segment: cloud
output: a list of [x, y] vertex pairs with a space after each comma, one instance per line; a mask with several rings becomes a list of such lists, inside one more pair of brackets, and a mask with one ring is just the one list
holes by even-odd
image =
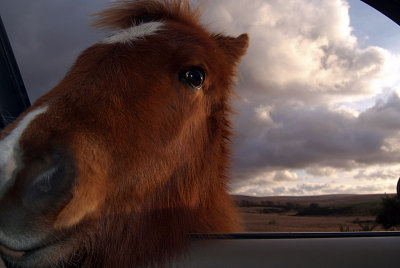
[[[322, 167], [332, 173], [335, 168], [354, 168], [361, 165], [368, 165], [380, 163], [396, 163], [399, 158], [399, 140], [395, 137], [400, 129], [397, 118], [400, 118], [400, 98], [394, 94], [385, 102], [378, 101], [376, 105], [363, 112], [357, 117], [332, 111], [324, 107], [310, 107], [292, 108], [286, 105], [282, 105], [268, 110], [268, 122], [264, 125], [261, 120], [247, 120], [253, 126], [240, 127], [240, 120], [236, 125], [239, 134], [235, 140], [236, 144], [234, 172], [241, 174], [239, 179], [256, 175], [258, 171], [264, 172], [266, 168], [275, 169], [301, 168], [306, 169], [317, 166]], [[258, 118], [257, 110], [259, 106], [256, 106], [253, 118]], [[247, 129], [259, 130], [248, 132]]]
[[397, 165], [396, 165], [384, 168], [380, 167], [370, 168], [367, 170], [360, 170], [355, 176], [361, 180], [370, 180], [374, 181], [379, 180], [393, 180], [400, 176], [400, 167]]
[[[239, 114], [234, 120], [235, 134], [234, 161], [231, 173], [234, 181], [234, 188], [237, 192], [253, 194], [300, 194], [335, 191], [346, 192], [353, 190], [376, 190], [380, 187], [355, 185], [350, 188], [344, 185], [330, 186], [324, 182], [335, 173], [362, 168], [369, 170], [371, 166], [396, 164], [400, 156], [399, 123], [400, 100], [396, 92], [399, 84], [398, 74], [400, 69], [399, 58], [383, 48], [370, 46], [361, 48], [356, 37], [352, 33], [348, 11], [350, 6], [344, 1], [267, 1], [259, 0], [245, 1], [239, 6], [235, 0], [209, 2], [204, 20], [216, 30], [237, 34], [248, 32], [250, 36], [250, 47], [240, 66], [240, 78], [237, 89], [241, 99], [234, 104]], [[300, 170], [323, 183], [291, 187], [270, 179], [273, 174], [288, 170]], [[353, 174], [349, 175], [349, 181], [355, 184], [357, 179]], [[378, 173], [387, 178], [395, 173]], [[305, 178], [299, 178], [303, 183]]]
[[364, 126], [374, 126], [380, 130], [380, 131], [395, 134], [396, 131], [400, 130], [400, 122], [399, 118], [400, 112], [400, 98], [396, 93], [392, 93], [386, 100], [378, 99], [375, 105], [361, 114], [360, 113], [359, 119], [360, 123]]
[[285, 171], [277, 171], [274, 176], [273, 180], [277, 182], [293, 181], [297, 181], [298, 179], [298, 175], [295, 173], [291, 172], [287, 170], [283, 170]]
[[385, 57], [382, 49], [376, 47], [358, 48], [356, 37], [351, 34], [352, 30], [349, 23], [348, 6], [345, 1], [328, 1], [324, 2], [302, 1], [266, 1], [262, 0], [246, 1], [239, 6], [234, 0], [208, 2], [205, 19], [216, 31], [225, 30], [225, 32], [239, 34], [243, 32], [249, 32], [251, 39], [250, 46], [247, 55], [241, 65], [242, 78], [239, 89], [241, 94], [249, 97], [248, 90], [258, 99], [261, 94], [264, 99], [271, 98], [291, 98], [301, 102], [312, 103], [316, 101], [332, 101], [339, 96], [346, 99], [364, 98], [366, 94], [374, 95], [376, 92], [369, 86], [373, 80], [378, 79]]

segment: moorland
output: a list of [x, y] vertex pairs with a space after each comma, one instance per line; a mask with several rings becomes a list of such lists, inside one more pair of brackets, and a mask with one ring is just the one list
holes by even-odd
[[382, 198], [394, 195], [377, 194], [361, 195], [350, 194], [346, 195], [297, 196], [254, 197], [250, 196], [241, 196], [237, 195], [233, 197], [238, 207], [242, 219], [245, 232], [337, 232], [360, 231], [384, 231], [385, 229], [380, 225], [376, 223], [376, 216], [382, 204]]

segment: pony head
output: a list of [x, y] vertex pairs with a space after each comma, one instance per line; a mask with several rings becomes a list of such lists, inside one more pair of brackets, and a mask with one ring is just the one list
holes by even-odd
[[231, 198], [227, 193], [228, 183], [226, 172], [229, 162], [228, 140], [230, 135], [229, 114], [230, 110], [228, 101], [237, 63], [248, 47], [248, 35], [233, 37], [210, 33], [198, 23], [199, 11], [190, 9], [188, 1], [182, 0], [166, 1], [119, 1], [110, 8], [98, 14], [94, 26], [114, 30], [113, 34], [83, 51], [61, 82], [38, 100], [12, 124], [1, 132], [0, 141], [0, 252], [6, 262], [16, 266], [49, 266], [58, 264], [94, 267], [101, 266], [144, 266], [161, 263], [181, 252], [189, 233], [230, 232], [238, 230], [237, 218]]

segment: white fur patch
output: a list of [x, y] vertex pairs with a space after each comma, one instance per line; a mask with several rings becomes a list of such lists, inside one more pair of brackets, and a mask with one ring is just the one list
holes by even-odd
[[147, 36], [154, 35], [157, 31], [161, 29], [164, 24], [161, 22], [147, 22], [149, 23], [145, 23], [122, 30], [119, 32], [103, 40], [102, 43], [107, 44], [119, 43], [128, 44], [132, 42], [133, 41], [143, 39]]
[[21, 136], [24, 131], [33, 120], [40, 114], [44, 113], [47, 109], [47, 107], [41, 107], [34, 110], [29, 113], [18, 123], [17, 127], [12, 130], [10, 134], [9, 134], [0, 141], [0, 192], [1, 194], [3, 186], [12, 178], [13, 171], [14, 172], [18, 165], [18, 157], [17, 152], [19, 149], [19, 141]]

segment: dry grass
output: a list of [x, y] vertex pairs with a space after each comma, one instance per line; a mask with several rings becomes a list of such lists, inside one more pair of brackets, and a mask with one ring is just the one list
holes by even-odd
[[[363, 231], [373, 228], [373, 231], [383, 231], [382, 226], [375, 226], [375, 215], [363, 215], [362, 211], [369, 208], [376, 208], [384, 195], [331, 195], [327, 196], [291, 197], [263, 197], [259, 198], [255, 197], [237, 196], [234, 197], [237, 202], [244, 201], [249, 201], [255, 204], [260, 204], [260, 206], [240, 206], [239, 210], [243, 220], [243, 224], [246, 232], [328, 232], [351, 231]], [[279, 213], [260, 213], [264, 209], [269, 207], [261, 205], [267, 202], [272, 202], [275, 206], [288, 204], [306, 207], [313, 203], [323, 207], [338, 207], [349, 206], [353, 208], [354, 214], [325, 216], [295, 216], [298, 211], [294, 210], [286, 211]], [[358, 209], [362, 207], [363, 210]]]
[[[249, 211], [248, 208], [240, 208], [240, 212], [243, 220], [244, 227], [246, 232], [340, 232], [340, 224], [349, 231], [361, 231], [361, 226], [355, 222], [374, 221], [376, 217], [348, 216], [340, 216], [336, 217], [332, 216], [324, 217], [310, 216], [304, 217], [298, 216], [294, 216], [294, 213], [286, 213], [282, 214], [274, 213], [262, 214]], [[384, 230], [382, 227], [378, 226], [373, 231], [379, 231]]]

